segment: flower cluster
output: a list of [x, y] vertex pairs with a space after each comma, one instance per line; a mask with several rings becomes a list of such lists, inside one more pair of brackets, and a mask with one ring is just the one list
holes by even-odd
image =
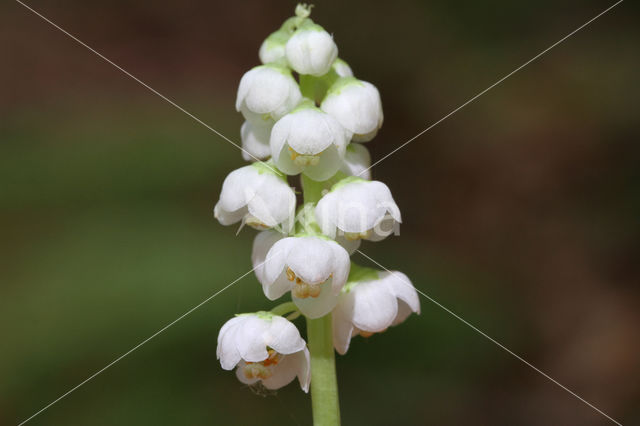
[[[260, 384], [269, 389], [278, 389], [297, 378], [303, 390], [308, 391], [312, 375], [309, 349], [292, 321], [301, 314], [308, 319], [332, 318], [333, 347], [341, 354], [347, 353], [352, 336], [361, 335], [367, 337], [404, 321], [411, 312], [420, 313], [417, 292], [403, 273], [369, 269], [351, 262], [350, 257], [362, 240], [379, 241], [396, 232], [401, 221], [401, 213], [385, 183], [370, 180], [370, 154], [364, 144], [375, 137], [384, 120], [379, 92], [371, 83], [355, 78], [349, 65], [338, 57], [338, 49], [331, 35], [309, 18], [310, 8], [299, 4], [295, 14], [261, 44], [259, 55], [262, 64], [248, 71], [241, 79], [237, 93], [236, 108], [246, 119], [240, 130], [244, 159], [253, 163], [229, 173], [213, 213], [223, 226], [238, 223], [260, 230], [253, 242], [252, 259], [255, 273], [268, 300], [276, 300], [290, 294], [291, 301], [266, 312], [240, 314], [226, 323], [219, 332], [217, 355], [224, 369], [236, 369], [238, 380], [249, 385]], [[297, 197], [288, 177], [300, 175], [304, 199], [296, 210]]]

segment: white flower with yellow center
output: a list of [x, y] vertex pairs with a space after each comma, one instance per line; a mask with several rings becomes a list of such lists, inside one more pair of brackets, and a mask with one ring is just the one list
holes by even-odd
[[237, 367], [236, 376], [242, 382], [251, 385], [261, 382], [267, 389], [278, 389], [288, 384], [297, 377], [303, 391], [308, 392], [310, 380], [310, 359], [306, 343], [300, 335], [297, 328], [291, 322], [284, 318], [267, 312], [258, 312], [251, 314], [241, 314], [226, 322], [220, 330], [217, 341], [217, 356], [223, 369], [230, 370]]
[[353, 142], [366, 142], [374, 138], [383, 123], [383, 111], [379, 92], [375, 86], [365, 81], [358, 80], [352, 77], [344, 77], [337, 80], [330, 88], [321, 105], [321, 109], [336, 118], [344, 128], [353, 133]]
[[[284, 238], [274, 242], [266, 237], [261, 240], [256, 239], [255, 245], [262, 244], [261, 248], [254, 246], [254, 266], [257, 259], [265, 258], [264, 268], [256, 274], [261, 283], [266, 297], [272, 300], [278, 299], [286, 293], [291, 292], [293, 302], [306, 317], [313, 318], [319, 318], [330, 312], [334, 307], [341, 289], [345, 283], [348, 275], [350, 266], [349, 255], [345, 249], [335, 242], [322, 237], [312, 236], [301, 236]], [[266, 255], [256, 253], [263, 253], [271, 243]]]
[[327, 73], [331, 67], [338, 54], [338, 49], [334, 41], [332, 36], [319, 25], [314, 24], [309, 20], [296, 30], [286, 43], [285, 49], [287, 61], [291, 67], [293, 69], [300, 74], [304, 74], [316, 76], [321, 76]]
[[334, 175], [341, 167], [349, 137], [348, 132], [339, 124], [337, 120], [312, 105], [311, 101], [307, 100], [301, 105], [278, 121], [271, 130], [270, 144], [272, 159], [280, 170], [289, 175], [303, 173], [310, 178], [317, 181], [323, 181]]
[[348, 175], [359, 177], [366, 180], [371, 180], [371, 174], [370, 170], [371, 162], [371, 157], [369, 151], [364, 145], [356, 143], [352, 143], [347, 146], [343, 166], [341, 167], [341, 171]]
[[236, 101], [236, 110], [242, 112], [246, 120], [256, 123], [268, 124], [280, 118], [296, 107], [302, 98], [298, 85], [288, 69], [274, 64], [268, 64], [255, 67], [243, 75], [239, 85]]
[[271, 154], [269, 144], [270, 135], [272, 127], [272, 124], [268, 123], [253, 123], [246, 120], [241, 127], [242, 152], [242, 156], [245, 161], [251, 161], [264, 160], [269, 158]]
[[420, 314], [420, 306], [418, 294], [406, 275], [400, 272], [377, 271], [352, 265], [352, 272], [349, 277], [349, 281], [342, 291], [337, 305], [333, 311], [333, 340], [335, 349], [341, 354], [345, 354], [348, 350], [351, 338], [357, 335], [368, 337], [375, 333], [384, 332], [388, 327], [401, 323], [413, 312]]
[[257, 162], [233, 171], [225, 178], [219, 200], [214, 208], [214, 215], [222, 225], [230, 225], [240, 221], [256, 229], [265, 229], [278, 226], [287, 232], [293, 227], [296, 199], [294, 191], [288, 184], [284, 175], [279, 174], [274, 167], [267, 163]]
[[315, 210], [316, 219], [323, 233], [332, 239], [341, 236], [348, 240], [355, 240], [364, 239], [374, 241], [382, 240], [395, 231], [401, 220], [400, 210], [393, 199], [389, 188], [380, 181], [369, 181], [355, 177], [347, 177], [333, 186], [331, 190], [320, 199]]

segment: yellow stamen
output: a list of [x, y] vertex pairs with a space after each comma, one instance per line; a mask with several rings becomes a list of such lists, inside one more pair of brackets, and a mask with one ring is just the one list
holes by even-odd
[[294, 280], [296, 277], [295, 273], [288, 267], [286, 271], [286, 274], [289, 281], [294, 281]]
[[243, 368], [243, 373], [247, 379], [251, 379], [258, 378], [262, 380], [268, 379], [272, 376], [273, 372], [271, 367], [277, 365], [280, 361], [283, 356], [272, 349], [268, 349], [268, 357], [264, 360], [260, 362], [246, 362]]
[[[287, 279], [295, 284], [292, 289], [292, 293], [294, 297], [302, 299], [310, 297], [316, 298], [320, 295], [324, 282], [316, 284], [310, 284], [304, 281], [299, 277], [297, 277], [295, 273], [291, 268], [287, 267], [286, 271]], [[332, 274], [331, 273], [327, 280], [331, 278]]]
[[245, 224], [246, 224], [255, 229], [260, 230], [264, 230], [270, 228], [270, 227], [258, 219], [254, 216], [250, 214], [247, 214], [244, 219]]
[[355, 241], [360, 239], [364, 239], [368, 238], [371, 234], [372, 233], [371, 229], [366, 231], [357, 233], [358, 232], [345, 232], [344, 235], [345, 239], [349, 240], [350, 241]]
[[[360, 330], [359, 333], [361, 336], [366, 338], [370, 337], [375, 334], [377, 334], [374, 332], [370, 332], [362, 330]], [[386, 331], [386, 329], [384, 329], [380, 331], [377, 333], [381, 333]]]
[[302, 166], [316, 166], [319, 162], [321, 153], [315, 154], [317, 155], [300, 154], [290, 147], [289, 148], [291, 160], [297, 165]]

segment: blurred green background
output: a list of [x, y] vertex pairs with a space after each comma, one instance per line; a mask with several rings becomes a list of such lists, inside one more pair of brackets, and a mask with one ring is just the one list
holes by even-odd
[[[422, 290], [624, 424], [640, 424], [639, 256], [640, 252], [640, 155], [638, 123], [639, 25], [638, 5], [629, 0], [376, 167], [373, 176], [389, 185], [404, 215], [401, 236], [363, 245], [363, 251], [391, 269], [402, 270]], [[238, 150], [11, 0], [0, 5], [0, 183], [0, 424], [17, 424], [251, 268], [249, 255], [254, 231], [220, 226], [211, 214], [225, 175], [243, 165]], [[358, 76], [379, 86], [385, 109], [385, 126], [368, 147], [377, 160], [614, 2], [600, 1], [399, 1], [317, 2], [312, 17], [334, 35], [341, 54]], [[344, 425], [605, 425], [609, 421], [424, 298], [421, 315], [370, 339], [356, 338], [348, 354], [337, 359]], [[31, 6], [227, 136], [238, 141], [241, 116], [234, 111], [235, 90], [242, 74], [256, 64], [259, 43], [294, 11], [295, 2], [31, 1]], [[310, 399], [293, 384], [268, 397], [255, 395], [215, 360], [215, 340], [220, 326], [236, 312], [264, 309], [276, 304], [266, 301], [254, 276], [247, 277], [31, 421], [35, 425], [224, 425], [310, 425]]]

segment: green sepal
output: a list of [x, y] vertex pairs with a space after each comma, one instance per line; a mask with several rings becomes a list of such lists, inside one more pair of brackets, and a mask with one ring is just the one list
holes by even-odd
[[236, 317], [251, 316], [256, 316], [261, 319], [267, 321], [271, 321], [276, 315], [269, 311], [256, 311], [258, 312], [247, 313], [235, 314]]
[[350, 291], [361, 282], [369, 281], [373, 281], [379, 279], [379, 271], [374, 269], [358, 265], [352, 262], [351, 263], [350, 272], [347, 280], [347, 284], [343, 287], [342, 292], [348, 292]]
[[357, 176], [348, 176], [340, 180], [331, 187], [330, 191], [333, 191], [338, 189], [348, 184], [359, 182], [370, 182]]
[[287, 182], [287, 175], [278, 169], [272, 159], [265, 162], [259, 161], [255, 162], [249, 165], [257, 169], [259, 174], [268, 173], [273, 175], [277, 177], [286, 182]]
[[363, 86], [361, 81], [354, 77], [341, 77], [336, 79], [328, 89], [327, 95], [338, 95], [345, 88], [349, 86], [354, 85]]

